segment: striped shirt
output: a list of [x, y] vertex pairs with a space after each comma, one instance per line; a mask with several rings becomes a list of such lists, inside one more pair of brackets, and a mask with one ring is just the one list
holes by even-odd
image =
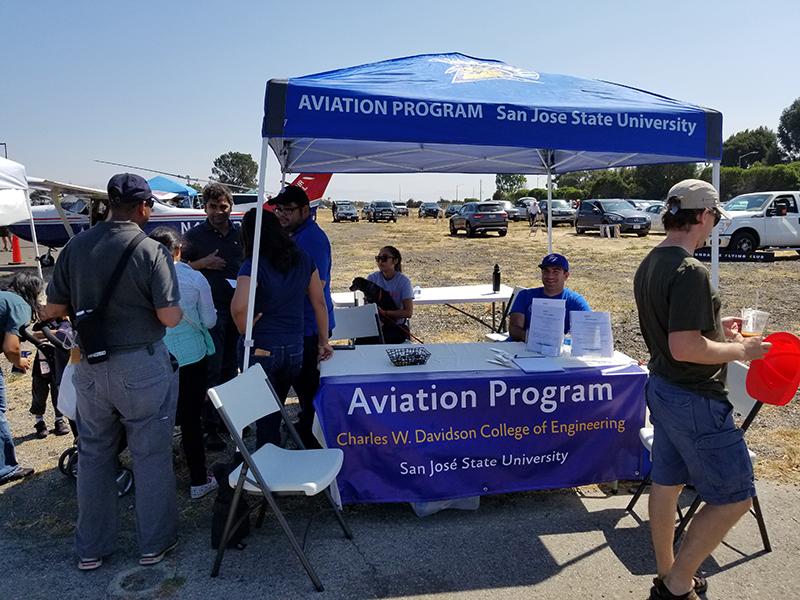
[[177, 262], [175, 266], [180, 294], [180, 306], [183, 311], [183, 318], [176, 327], [167, 329], [164, 341], [171, 354], [177, 359], [180, 366], [192, 364], [202, 360], [206, 355], [206, 346], [204, 334], [199, 328], [211, 329], [216, 323], [217, 317], [210, 286], [205, 277], [200, 272], [193, 270], [187, 263]]

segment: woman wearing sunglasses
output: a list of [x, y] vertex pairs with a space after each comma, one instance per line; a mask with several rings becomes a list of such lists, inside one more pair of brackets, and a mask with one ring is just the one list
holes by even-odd
[[413, 313], [413, 300], [414, 294], [411, 282], [407, 276], [402, 273], [402, 258], [398, 249], [392, 246], [384, 246], [375, 257], [375, 259], [379, 270], [368, 275], [367, 279], [376, 284], [389, 293], [397, 308], [393, 310], [378, 309], [381, 320], [385, 343], [404, 343], [410, 336], [408, 321]]

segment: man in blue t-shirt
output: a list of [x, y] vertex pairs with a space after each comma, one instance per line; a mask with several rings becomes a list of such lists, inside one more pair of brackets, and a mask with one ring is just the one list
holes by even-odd
[[[332, 331], [335, 325], [330, 287], [330, 282], [332, 259], [329, 238], [312, 217], [308, 197], [305, 191], [299, 186], [289, 185], [268, 202], [275, 207], [275, 213], [283, 228], [290, 233], [295, 243], [311, 257], [319, 275], [328, 312], [329, 329]], [[297, 430], [307, 448], [320, 447], [311, 432], [314, 414], [313, 400], [319, 386], [319, 338], [314, 311], [308, 296], [304, 299], [303, 364], [300, 374], [293, 386], [297, 394], [301, 409]]]
[[570, 274], [568, 260], [561, 254], [552, 253], [544, 257], [539, 265], [541, 270], [543, 287], [525, 289], [518, 293], [510, 310], [509, 319], [509, 333], [512, 340], [525, 342], [530, 326], [532, 299], [537, 298], [560, 300], [566, 300], [566, 308], [564, 328], [564, 333], [568, 333], [570, 329], [570, 311], [591, 311], [589, 304], [581, 295], [564, 286]]

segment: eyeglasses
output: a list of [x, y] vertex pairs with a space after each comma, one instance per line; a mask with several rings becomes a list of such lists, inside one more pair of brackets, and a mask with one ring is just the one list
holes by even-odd
[[390, 255], [380, 254], [382, 255], [376, 255], [375, 258], [376, 262], [384, 262], [393, 259], [394, 257]]
[[279, 213], [291, 213], [302, 208], [299, 206], [293, 206], [279, 205], [275, 207], [274, 212]]
[[151, 198], [144, 201], [144, 202], [147, 207], [152, 209], [155, 203], [155, 199]]
[[721, 219], [722, 215], [716, 207], [712, 208], [706, 209], [714, 215], [714, 226], [716, 227], [719, 223]]

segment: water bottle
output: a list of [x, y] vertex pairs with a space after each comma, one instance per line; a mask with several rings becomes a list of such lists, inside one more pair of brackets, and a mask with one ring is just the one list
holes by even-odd
[[496, 293], [500, 291], [501, 275], [499, 265], [495, 264], [493, 269], [492, 286], [493, 292]]

